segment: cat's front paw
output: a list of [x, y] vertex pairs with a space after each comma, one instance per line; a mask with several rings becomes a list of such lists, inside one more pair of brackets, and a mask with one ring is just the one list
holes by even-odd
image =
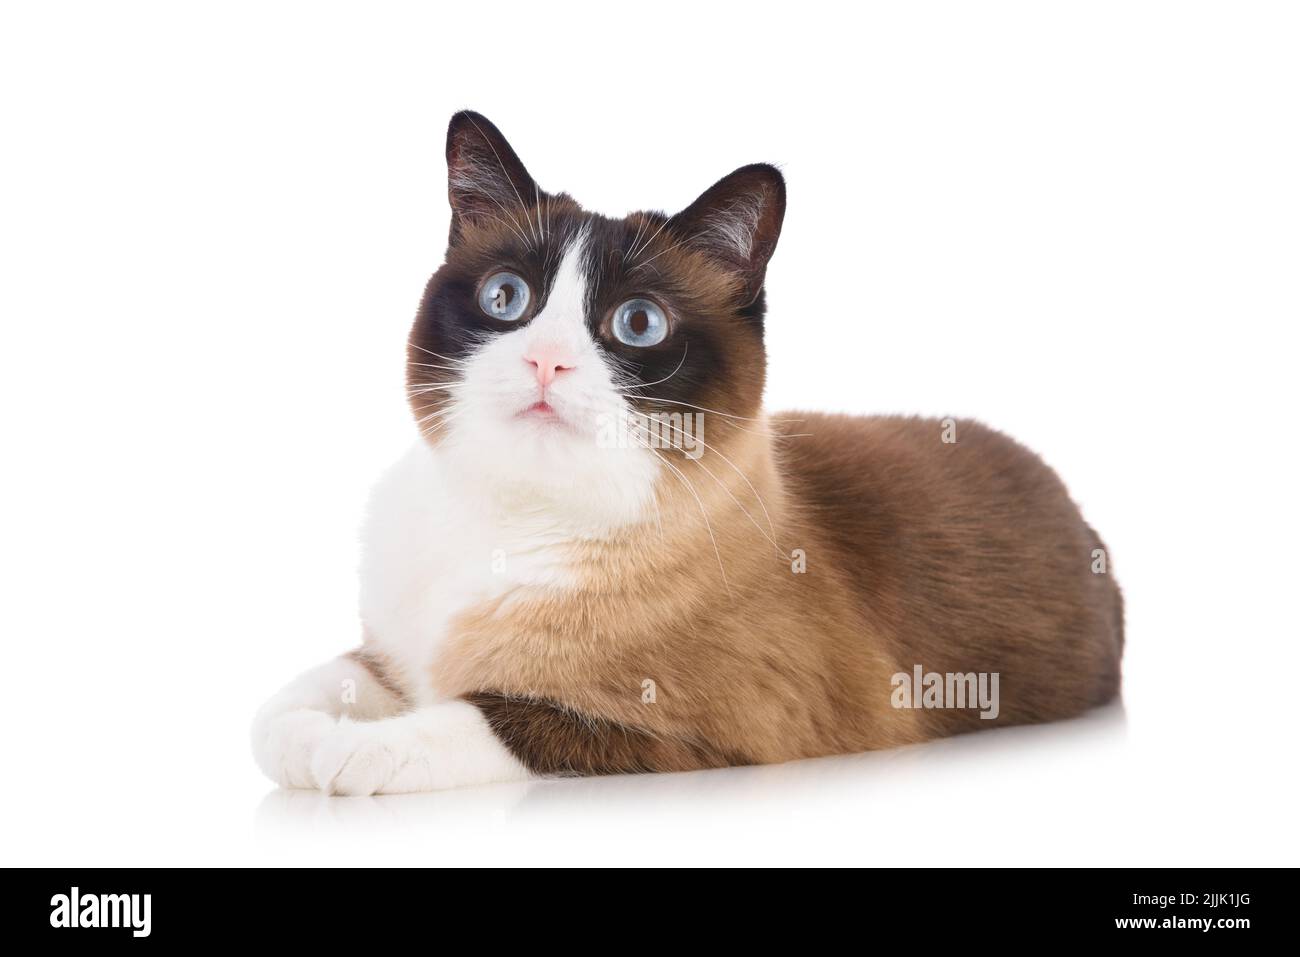
[[255, 759], [263, 772], [281, 787], [310, 789], [318, 786], [312, 771], [312, 760], [318, 747], [336, 727], [336, 719], [322, 711], [307, 709], [298, 709], [282, 713], [266, 711], [255, 720], [252, 734]]
[[415, 758], [415, 751], [399, 721], [359, 722], [342, 719], [317, 746], [312, 758], [312, 772], [317, 786], [327, 794], [347, 796], [365, 796], [383, 792], [392, 793], [409, 789], [398, 785], [399, 775], [410, 770], [411, 763]]

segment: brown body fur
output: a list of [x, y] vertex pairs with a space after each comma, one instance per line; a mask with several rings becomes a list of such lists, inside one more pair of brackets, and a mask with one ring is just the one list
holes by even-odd
[[[1121, 597], [1112, 577], [1091, 572], [1093, 549], [1102, 547], [1053, 472], [1023, 446], [974, 422], [958, 422], [956, 443], [940, 442], [940, 421], [809, 415], [797, 423], [798, 437], [768, 439], [751, 431], [729, 430], [726, 453], [755, 488], [718, 463], [689, 476], [709, 516], [720, 555], [716, 555], [693, 499], [667, 498], [660, 502], [665, 539], [653, 523], [616, 540], [577, 548], [574, 557], [590, 585], [574, 592], [519, 595], [463, 618], [434, 673], [440, 691], [479, 703], [502, 738], [534, 769], [545, 773], [683, 769], [742, 763], [764, 763], [889, 747], [986, 727], [1066, 718], [1111, 699], [1118, 692], [1122, 629]], [[929, 672], [1000, 672], [1002, 706], [998, 721], [987, 722], [971, 709], [909, 710], [892, 707], [890, 677], [919, 663]], [[767, 527], [759, 497], [771, 518], [781, 554], [760, 530]], [[792, 549], [806, 554], [806, 572], [792, 572]], [[655, 682], [654, 703], [641, 700], [646, 679]]]

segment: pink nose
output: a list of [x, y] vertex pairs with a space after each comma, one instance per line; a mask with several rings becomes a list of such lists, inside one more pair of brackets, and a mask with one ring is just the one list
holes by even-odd
[[560, 372], [571, 370], [574, 366], [573, 360], [566, 354], [552, 347], [543, 346], [532, 349], [524, 355], [525, 361], [534, 367], [538, 384], [544, 388], [551, 384]]

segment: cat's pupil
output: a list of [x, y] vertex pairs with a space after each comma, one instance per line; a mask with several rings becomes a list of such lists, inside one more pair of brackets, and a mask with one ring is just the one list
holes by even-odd
[[633, 333], [638, 336], [644, 335], [648, 328], [650, 323], [648, 316], [644, 310], [638, 310], [629, 319], [629, 325]]
[[502, 284], [498, 289], [493, 297], [492, 304], [493, 310], [498, 313], [505, 313], [513, 300], [515, 293], [512, 285], [506, 284]]

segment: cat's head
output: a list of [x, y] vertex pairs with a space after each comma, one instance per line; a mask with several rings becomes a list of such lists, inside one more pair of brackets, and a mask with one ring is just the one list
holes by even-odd
[[[446, 262], [429, 281], [409, 340], [407, 376], [413, 410], [423, 434], [475, 480], [609, 497], [613, 512], [634, 512], [644, 504], [664, 457], [679, 458], [684, 450], [612, 440], [611, 423], [629, 422], [636, 433], [649, 416], [691, 414], [735, 424], [758, 414], [764, 379], [764, 276], [781, 228], [785, 204], [784, 180], [774, 166], [744, 166], [719, 181], [677, 215], [641, 211], [617, 220], [586, 211], [566, 193], [548, 193], [536, 183], [498, 129], [481, 115], [466, 111], [452, 117], [447, 138], [451, 230]], [[725, 440], [726, 428], [701, 437], [710, 448]]]

